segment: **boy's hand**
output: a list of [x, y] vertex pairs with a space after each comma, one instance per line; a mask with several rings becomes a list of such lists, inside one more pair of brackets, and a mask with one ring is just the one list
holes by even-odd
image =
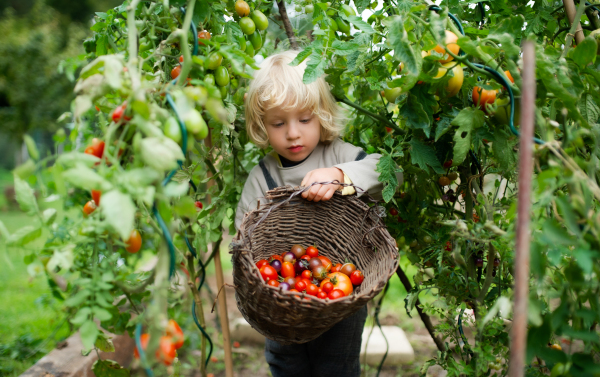
[[[327, 182], [337, 180], [340, 182], [344, 182], [344, 175], [343, 171], [337, 168], [321, 168], [309, 172], [304, 178], [301, 185], [306, 187], [315, 182]], [[316, 184], [302, 194], [302, 197], [308, 200], [317, 202], [322, 200], [324, 201], [329, 200], [340, 187], [340, 185], [336, 184], [322, 185]]]

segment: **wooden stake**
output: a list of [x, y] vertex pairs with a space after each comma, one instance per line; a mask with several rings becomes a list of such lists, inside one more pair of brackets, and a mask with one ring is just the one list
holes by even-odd
[[[233, 364], [229, 325], [226, 298], [226, 293], [224, 290], [218, 297], [218, 309], [222, 331], [224, 352], [225, 374], [226, 377], [233, 377]], [[214, 253], [214, 260], [217, 284], [217, 290], [219, 290], [224, 284], [223, 270], [219, 250]], [[204, 142], [209, 152], [212, 148], [211, 130], [209, 127], [209, 132], [207, 137]], [[209, 180], [208, 187], [214, 186], [215, 181], [213, 180]], [[213, 243], [213, 247], [220, 247], [220, 242]], [[208, 203], [212, 202], [210, 196], [208, 196]], [[212, 174], [209, 170], [207, 175], [212, 176]]]
[[[576, 16], [577, 10], [575, 5], [574, 0], [563, 0], [563, 4], [570, 23], [572, 25]], [[578, 20], [577, 27], [575, 33], [575, 40], [578, 45], [582, 42], [585, 37], [580, 23]]]
[[530, 231], [529, 227], [531, 202], [531, 185], [533, 169], [533, 142], [535, 111], [536, 88], [535, 67], [535, 42], [527, 40], [523, 45], [523, 80], [521, 106], [521, 130], [519, 156], [518, 203], [516, 237], [515, 274], [515, 295], [513, 323], [511, 334], [509, 377], [522, 377], [524, 373], [528, 320], [527, 311], [528, 307], [530, 246]]

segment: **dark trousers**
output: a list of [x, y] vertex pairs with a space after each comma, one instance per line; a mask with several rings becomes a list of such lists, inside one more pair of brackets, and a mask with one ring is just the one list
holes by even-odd
[[367, 306], [365, 305], [356, 313], [338, 323], [315, 340], [302, 344], [283, 345], [267, 338], [265, 348], [265, 355], [273, 377], [356, 377], [360, 376], [360, 352], [363, 330], [367, 314]]

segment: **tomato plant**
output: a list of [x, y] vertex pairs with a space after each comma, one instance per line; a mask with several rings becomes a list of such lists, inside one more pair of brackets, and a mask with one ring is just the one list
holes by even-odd
[[[521, 43], [528, 38], [536, 40], [536, 136], [542, 143], [535, 150], [531, 219], [531, 281], [528, 355], [544, 362], [527, 366], [529, 375], [542, 375], [548, 371], [598, 373], [594, 358], [600, 346], [593, 329], [599, 321], [599, 239], [598, 138], [600, 82], [595, 16], [582, 12], [583, 37], [574, 47], [566, 13], [559, 2], [496, 0], [492, 2], [443, 1], [435, 8], [418, 1], [402, 0], [396, 3], [368, 1], [333, 4], [292, 1], [305, 10], [292, 21], [304, 22], [314, 33], [297, 37], [304, 42], [295, 63], [306, 61], [305, 83], [325, 74], [337, 102], [349, 113], [344, 139], [370, 153], [381, 153], [379, 164], [386, 227], [398, 243], [402, 264], [412, 264], [416, 272], [409, 280], [406, 309], [437, 317], [440, 353], [425, 365], [439, 364], [453, 375], [487, 375], [500, 364], [495, 358], [507, 359], [509, 337], [503, 321], [511, 319], [517, 191], [518, 130], [520, 103], [523, 92]], [[114, 333], [134, 332], [131, 308], [147, 308], [137, 318], [157, 344], [148, 343], [147, 359], [155, 358], [166, 312], [174, 293], [167, 289], [172, 267], [185, 262], [192, 282], [205, 274], [187, 259], [187, 237], [193, 251], [218, 250], [224, 233], [235, 233], [235, 211], [246, 176], [266, 153], [250, 144], [244, 123], [244, 95], [255, 63], [286, 44], [276, 42], [287, 35], [275, 5], [267, 2], [217, 2], [208, 7], [197, 2], [143, 2], [134, 0], [96, 15], [93, 38], [86, 41], [86, 65], [79, 71], [72, 108], [61, 155], [35, 161], [45, 180], [22, 169], [15, 179], [18, 203], [34, 220], [22, 230], [0, 237], [1, 242], [20, 247], [48, 233], [50, 239], [41, 251], [30, 248], [26, 261], [51, 279], [59, 272], [68, 282], [64, 309], [74, 327], [81, 328], [85, 349], [95, 348], [105, 329]], [[40, 194], [60, 196], [66, 208], [64, 220], [40, 208], [27, 181], [40, 186]], [[473, 309], [477, 333], [476, 339], [461, 338], [458, 322], [467, 306]], [[561, 336], [583, 343], [582, 351], [574, 355], [545, 346]], [[123, 244], [135, 229], [144, 234], [144, 250], [136, 254], [123, 252]], [[136, 271], [137, 260], [146, 252], [160, 261], [151, 273]], [[280, 256], [292, 265], [289, 284], [270, 280], [269, 285], [291, 288], [296, 284], [293, 252]], [[474, 87], [497, 91], [495, 100], [473, 99]], [[306, 270], [323, 280], [328, 268], [320, 262]], [[423, 291], [438, 295], [435, 304], [418, 302]], [[102, 203], [91, 197], [90, 190], [102, 191]], [[305, 290], [319, 296], [318, 287], [309, 283]], [[302, 260], [319, 255], [309, 247]], [[165, 368], [156, 360], [148, 360], [146, 366]], [[344, 266], [336, 263], [329, 272], [339, 272]], [[113, 305], [125, 293], [128, 299]], [[198, 199], [206, 205], [197, 211]]]

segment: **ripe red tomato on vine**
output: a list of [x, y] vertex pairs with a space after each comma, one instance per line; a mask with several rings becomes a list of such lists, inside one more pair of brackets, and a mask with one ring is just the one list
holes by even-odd
[[112, 117], [112, 121], [115, 123], [127, 122], [131, 120], [131, 117], [126, 115], [125, 114], [127, 106], [127, 102], [123, 102], [121, 105], [117, 106], [113, 112]]
[[140, 235], [139, 231], [134, 229], [131, 233], [129, 238], [126, 242], [126, 250], [131, 253], [136, 253], [140, 250], [142, 242], [141, 233]]
[[103, 156], [105, 146], [105, 142], [97, 138], [93, 138], [92, 140], [92, 144], [88, 146], [85, 150], [85, 153], [88, 154], [93, 155], [101, 159]]

